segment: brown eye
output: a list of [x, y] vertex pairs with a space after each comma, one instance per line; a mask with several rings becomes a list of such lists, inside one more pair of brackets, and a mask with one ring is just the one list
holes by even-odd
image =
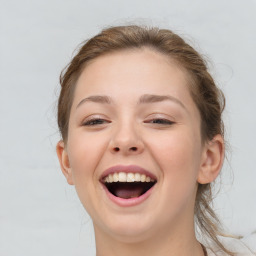
[[87, 121], [86, 121], [82, 124], [85, 126], [94, 126], [103, 124], [108, 123], [109, 123], [109, 121], [102, 119], [97, 118], [95, 119], [91, 119]]
[[164, 125], [170, 125], [174, 124], [174, 122], [167, 119], [158, 118], [154, 118], [156, 119], [152, 119], [145, 122], [148, 123], [157, 124]]

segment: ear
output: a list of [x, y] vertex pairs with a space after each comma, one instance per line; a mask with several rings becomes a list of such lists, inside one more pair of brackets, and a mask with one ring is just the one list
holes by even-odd
[[72, 171], [70, 165], [68, 155], [65, 146], [64, 142], [62, 140], [57, 143], [56, 150], [60, 165], [62, 172], [66, 178], [69, 185], [74, 185], [73, 179], [72, 176]]
[[204, 150], [202, 154], [202, 158], [201, 167], [199, 172], [197, 181], [201, 184], [205, 184], [210, 183], [216, 179], [220, 171], [223, 164], [224, 154], [224, 142], [223, 137], [219, 134], [206, 144]]

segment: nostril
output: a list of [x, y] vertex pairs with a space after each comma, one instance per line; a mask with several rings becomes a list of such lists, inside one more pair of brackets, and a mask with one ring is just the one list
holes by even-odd
[[120, 149], [117, 147], [115, 147], [114, 150], [116, 152], [118, 152]]
[[139, 152], [139, 148], [135, 146], [131, 147], [123, 147], [125, 148], [121, 147], [113, 147], [112, 150], [113, 153], [116, 152], [122, 151], [125, 152], [129, 153], [127, 152], [134, 153], [132, 152], [136, 153]]

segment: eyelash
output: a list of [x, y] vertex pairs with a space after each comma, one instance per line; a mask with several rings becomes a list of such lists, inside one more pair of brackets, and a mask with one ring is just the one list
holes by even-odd
[[[91, 119], [84, 122], [83, 125], [84, 126], [94, 126], [101, 125], [105, 123], [109, 123], [111, 122], [100, 118], [94, 118], [96, 119]], [[170, 125], [174, 124], [174, 122], [167, 119], [161, 118], [156, 118], [154, 119], [153, 119], [145, 121], [145, 123], [157, 124], [162, 125]]]
[[163, 125], [170, 125], [174, 124], [174, 122], [167, 119], [159, 118], [154, 118], [156, 119], [152, 119], [145, 122], [148, 123]]
[[96, 119], [91, 119], [84, 122], [83, 125], [86, 126], [91, 126], [100, 125], [105, 123], [109, 123], [109, 121], [99, 118], [94, 118]]

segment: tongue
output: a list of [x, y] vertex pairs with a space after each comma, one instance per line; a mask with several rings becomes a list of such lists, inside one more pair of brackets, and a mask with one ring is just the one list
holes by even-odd
[[123, 187], [116, 188], [115, 193], [116, 196], [121, 198], [126, 199], [138, 197], [143, 193], [143, 188], [140, 186], [133, 187], [132, 190], [130, 187], [122, 186]]

